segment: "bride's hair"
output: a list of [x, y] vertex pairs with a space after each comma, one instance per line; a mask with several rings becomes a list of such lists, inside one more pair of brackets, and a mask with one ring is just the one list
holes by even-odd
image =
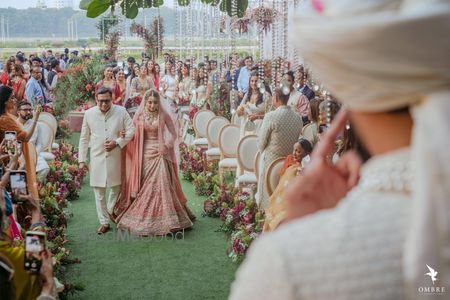
[[158, 100], [159, 103], [160, 99], [160, 94], [154, 89], [150, 89], [146, 91], [144, 95], [144, 100], [146, 100], [150, 97], [153, 97]]

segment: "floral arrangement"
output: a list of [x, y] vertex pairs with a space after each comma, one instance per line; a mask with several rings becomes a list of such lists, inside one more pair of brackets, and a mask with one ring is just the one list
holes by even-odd
[[144, 40], [144, 48], [147, 53], [153, 58], [157, 58], [157, 54], [159, 54], [162, 52], [163, 42], [163, 37], [165, 29], [164, 28], [163, 19], [160, 17], [156, 17], [153, 21], [151, 27], [147, 29], [144, 25], [133, 22], [130, 28], [131, 33], [135, 34]]
[[262, 30], [267, 34], [276, 17], [278, 16], [278, 12], [277, 11], [273, 9], [268, 7], [261, 6], [256, 8], [251, 11], [250, 16], [251, 20], [257, 23], [261, 29]]
[[211, 109], [217, 116], [222, 116], [230, 120], [232, 116], [229, 98], [229, 89], [227, 84], [224, 80], [214, 86], [212, 93], [210, 97]]
[[220, 230], [230, 234], [231, 238], [231, 246], [227, 251], [230, 258], [234, 261], [241, 261], [244, 257], [246, 252], [250, 246], [254, 239], [256, 239], [262, 231], [264, 220], [264, 215], [263, 211], [260, 211], [254, 199], [247, 192], [240, 192], [235, 195], [233, 205], [235, 206], [229, 207], [223, 205], [221, 216], [223, 223]]
[[184, 179], [192, 182], [194, 179], [193, 174], [198, 175], [206, 170], [206, 167], [204, 161], [204, 151], [206, 150], [201, 148], [192, 146], [188, 146], [184, 143], [180, 143], [180, 159], [181, 157], [180, 169], [182, 173]]
[[116, 59], [117, 55], [118, 47], [119, 49], [121, 35], [120, 31], [115, 31], [108, 34], [105, 39], [105, 51], [108, 56], [114, 59]]
[[241, 34], [246, 33], [248, 32], [248, 28], [251, 20], [249, 16], [248, 17], [247, 15], [242, 18], [233, 18], [232, 21], [232, 27], [233, 29], [238, 31], [240, 35]]
[[204, 203], [204, 215], [211, 217], [220, 217], [223, 209], [230, 207], [233, 201], [235, 193], [236, 195], [238, 191], [232, 182], [228, 185], [224, 184], [214, 186], [214, 191], [208, 198]]
[[54, 112], [58, 119], [64, 119], [70, 111], [78, 109], [79, 111], [89, 107], [89, 103], [93, 103], [95, 99], [95, 83], [101, 79], [104, 67], [104, 63], [99, 60], [101, 59], [95, 59], [90, 61], [86, 61], [82, 64], [78, 65], [66, 70], [58, 79], [55, 92]]
[[55, 156], [55, 160], [49, 163], [50, 171], [47, 177], [47, 182], [40, 185], [39, 191], [41, 211], [45, 218], [45, 222], [47, 227], [47, 237], [49, 248], [53, 254], [56, 261], [55, 270], [55, 276], [61, 281], [64, 286], [64, 290], [59, 294], [59, 299], [67, 299], [68, 295], [85, 288], [80, 283], [74, 284], [67, 282], [65, 277], [67, 264], [81, 263], [79, 259], [74, 259], [70, 257], [70, 250], [66, 248], [66, 243], [68, 242], [66, 233], [67, 221], [70, 216], [66, 209], [71, 201], [77, 199], [81, 185], [86, 173], [78, 168], [77, 157], [78, 153], [73, 145], [61, 141], [59, 149], [52, 151]]
[[219, 175], [217, 174], [218, 166], [218, 162], [214, 161], [209, 163], [204, 171], [203, 171], [198, 174], [192, 173], [193, 181], [192, 181], [195, 191], [198, 195], [205, 196], [210, 196], [214, 191], [214, 187], [219, 184]]
[[232, 184], [228, 185], [216, 186], [214, 192], [204, 203], [204, 207], [205, 215], [212, 217], [219, 217], [223, 222], [219, 230], [230, 235], [231, 244], [227, 251], [229, 257], [236, 262], [240, 262], [244, 257], [246, 252], [252, 243], [259, 235], [262, 231], [264, 220], [264, 213], [258, 208], [256, 203], [250, 194], [245, 192], [241, 192]]

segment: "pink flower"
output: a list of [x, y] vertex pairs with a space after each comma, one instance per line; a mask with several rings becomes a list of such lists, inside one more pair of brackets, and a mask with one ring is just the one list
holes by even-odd
[[314, 8], [318, 13], [322, 14], [324, 10], [324, 5], [321, 0], [312, 0], [312, 4]]

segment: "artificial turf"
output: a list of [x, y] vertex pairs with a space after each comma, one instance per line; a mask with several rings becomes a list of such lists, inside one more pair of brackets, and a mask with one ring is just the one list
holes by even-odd
[[[71, 265], [68, 270], [68, 278], [73, 282], [82, 282], [86, 289], [70, 297], [72, 299], [184, 299], [226, 299], [238, 265], [227, 259], [226, 249], [229, 245], [226, 236], [217, 230], [220, 225], [220, 220], [201, 216], [204, 198], [196, 195], [191, 184], [182, 179], [182, 187], [188, 199], [188, 204], [197, 216], [193, 229], [184, 233], [184, 236], [160, 238], [152, 237], [129, 239], [119, 236], [113, 225], [113, 230], [102, 236], [97, 236], [96, 231], [99, 225], [96, 214], [94, 195], [89, 185], [89, 178], [86, 177], [78, 200], [72, 202], [69, 210], [73, 215], [69, 222], [68, 229], [69, 247], [73, 256], [81, 259], [81, 264]], [[74, 133], [71, 140], [77, 144], [79, 135]]]

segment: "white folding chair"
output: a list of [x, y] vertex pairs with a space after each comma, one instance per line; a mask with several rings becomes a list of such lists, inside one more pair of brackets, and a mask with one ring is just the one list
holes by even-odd
[[220, 131], [225, 125], [230, 124], [229, 120], [224, 117], [220, 116], [216, 116], [209, 120], [207, 127], [207, 137], [209, 149], [205, 152], [207, 160], [211, 161], [214, 160], [219, 160], [220, 158], [219, 139], [219, 135]]
[[265, 177], [265, 183], [264, 185], [269, 196], [271, 196], [278, 184], [280, 179], [280, 173], [283, 167], [285, 159], [285, 157], [282, 157], [277, 159], [270, 164], [266, 172]]
[[196, 135], [196, 139], [193, 142], [194, 145], [199, 147], [206, 148], [208, 147], [208, 141], [206, 137], [207, 135], [207, 125], [210, 119], [211, 119], [215, 116], [214, 112], [213, 112], [209, 110], [200, 110], [194, 115], [193, 124], [194, 130]]
[[219, 136], [219, 147], [221, 155], [221, 158], [219, 162], [219, 174], [220, 182], [223, 183], [223, 176], [224, 172], [229, 171], [236, 171], [238, 165], [237, 158], [237, 150], [239, 142], [239, 126], [232, 124], [228, 124], [223, 127], [220, 131]]
[[244, 173], [237, 178], [237, 183], [241, 191], [244, 187], [251, 186], [255, 191], [256, 187], [257, 179], [255, 172], [254, 174], [255, 168], [255, 157], [258, 152], [257, 144], [258, 140], [256, 135], [248, 135], [241, 139], [238, 146], [237, 155], [238, 162], [240, 170]]

